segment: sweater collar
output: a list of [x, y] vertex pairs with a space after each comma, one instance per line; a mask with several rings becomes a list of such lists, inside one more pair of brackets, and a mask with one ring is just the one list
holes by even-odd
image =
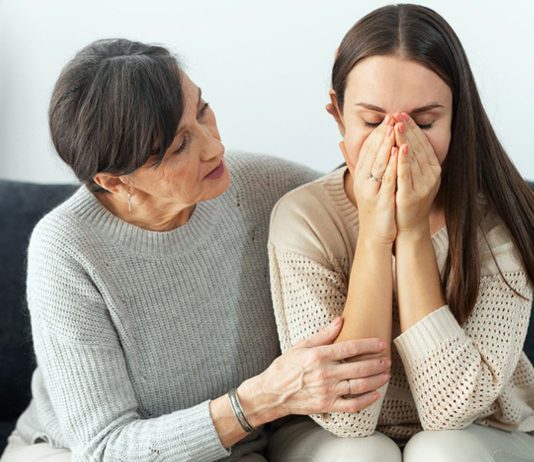
[[68, 201], [69, 207], [77, 218], [85, 223], [88, 228], [107, 242], [121, 246], [135, 254], [141, 254], [163, 257], [167, 255], [179, 253], [186, 253], [201, 245], [211, 238], [214, 225], [218, 222], [223, 205], [225, 193], [216, 198], [198, 203], [187, 223], [170, 231], [161, 232], [147, 230], [128, 223], [114, 215], [101, 204], [98, 199], [83, 185]]

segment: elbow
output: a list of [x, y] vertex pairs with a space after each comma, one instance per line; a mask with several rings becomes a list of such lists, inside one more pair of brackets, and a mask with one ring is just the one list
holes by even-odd
[[332, 416], [339, 416], [339, 414], [321, 414], [319, 415], [311, 415], [312, 419], [324, 429], [338, 437], [343, 438], [364, 438], [370, 436], [375, 433], [377, 424], [377, 419], [375, 419], [371, 422], [366, 419], [365, 420], [355, 419], [354, 415], [348, 414], [346, 415], [349, 417], [346, 421], [330, 420]]
[[424, 431], [463, 430], [475, 421], [475, 417], [471, 415], [460, 414], [456, 412], [451, 412], [445, 409], [437, 409], [429, 413], [419, 413], [421, 425]]
[[338, 437], [343, 438], [364, 438], [370, 436], [374, 434], [377, 426], [359, 426], [355, 425], [353, 426], [341, 427], [335, 426], [337, 427], [327, 428], [323, 427], [331, 433]]
[[460, 430], [464, 429], [469, 426], [472, 422], [451, 422], [445, 421], [435, 422], [424, 422], [421, 419], [421, 425], [424, 431], [433, 431], [456, 430]]

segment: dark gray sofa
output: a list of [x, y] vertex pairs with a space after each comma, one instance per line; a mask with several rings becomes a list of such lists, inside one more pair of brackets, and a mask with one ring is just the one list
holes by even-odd
[[[25, 281], [26, 249], [31, 230], [42, 216], [74, 192], [76, 185], [44, 185], [0, 180], [0, 366], [0, 455], [4, 448], [7, 436], [11, 433], [17, 418], [27, 405], [30, 399], [30, 384], [32, 372], [35, 366], [27, 310], [25, 304]], [[534, 362], [534, 323], [531, 321], [525, 347], [530, 360]]]

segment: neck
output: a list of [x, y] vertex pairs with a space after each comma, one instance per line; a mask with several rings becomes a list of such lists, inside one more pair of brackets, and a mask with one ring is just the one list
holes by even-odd
[[130, 210], [128, 210], [128, 203], [108, 193], [98, 193], [94, 195], [104, 207], [114, 215], [126, 222], [133, 225], [146, 230], [160, 232], [170, 231], [186, 224], [189, 220], [195, 207], [194, 205], [178, 207], [174, 204], [170, 205], [166, 204], [158, 206], [151, 205], [146, 202], [140, 203], [133, 203]]

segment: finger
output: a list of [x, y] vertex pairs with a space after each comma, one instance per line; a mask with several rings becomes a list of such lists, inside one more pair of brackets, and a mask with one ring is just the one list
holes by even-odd
[[387, 383], [390, 377], [389, 373], [384, 372], [373, 376], [362, 378], [344, 380], [339, 382], [336, 388], [337, 393], [341, 396], [360, 395], [376, 390]]
[[343, 318], [337, 316], [330, 324], [314, 335], [306, 339], [304, 339], [295, 344], [295, 348], [309, 348], [327, 345], [330, 345], [338, 336], [340, 331], [343, 324]]
[[387, 135], [387, 127], [391, 120], [391, 116], [387, 115], [381, 124], [371, 132], [363, 144], [361, 150], [357, 166], [358, 171], [363, 172], [364, 175], [368, 175], [371, 170], [371, 167], [375, 161], [377, 154]]
[[[388, 165], [392, 147], [393, 147], [395, 140], [393, 131], [393, 127], [388, 123], [385, 129], [386, 131], [382, 142], [378, 148], [378, 151], [374, 162], [370, 169], [369, 174], [372, 174], [375, 178], [382, 179], [385, 171]], [[387, 115], [385, 119], [391, 120], [391, 116]]]
[[425, 158], [421, 163], [417, 160], [417, 155], [414, 149], [412, 149], [412, 153], [409, 153], [409, 164], [412, 182], [412, 186], [414, 191], [418, 189], [422, 184], [424, 180], [424, 170], [426, 168], [421, 165], [424, 164], [428, 169], [428, 165]]
[[383, 356], [377, 358], [358, 360], [354, 362], [338, 363], [333, 366], [332, 377], [341, 380], [360, 378], [364, 378], [386, 372], [391, 367], [391, 360]]
[[367, 339], [362, 339], [348, 340], [331, 345], [321, 347], [317, 354], [324, 359], [339, 361], [366, 354], [374, 354], [383, 352], [386, 347], [386, 343], [384, 340], [377, 338], [369, 338]]
[[396, 189], [397, 179], [397, 162], [398, 148], [395, 146], [391, 148], [391, 150], [388, 165], [383, 175], [382, 180], [382, 185], [380, 189], [380, 192], [389, 196], [394, 194]]
[[399, 118], [402, 122], [398, 122], [395, 126], [396, 133], [395, 135], [396, 141], [398, 146], [405, 144], [409, 145], [410, 149], [410, 158], [409, 156], [410, 163], [415, 163], [417, 167], [421, 169], [421, 173], [423, 173], [423, 169], [420, 164], [419, 157], [423, 156], [424, 160], [426, 163], [426, 158], [420, 146], [418, 141], [415, 137], [412, 130], [410, 129], [405, 121], [407, 116], [403, 113]]
[[420, 152], [421, 154], [420, 158], [430, 165], [435, 165], [440, 163], [429, 140], [421, 128], [416, 124], [415, 120], [406, 113], [402, 113], [400, 117], [408, 129], [407, 131], [412, 135], [408, 139], [408, 143], [412, 145], [416, 151]]
[[347, 398], [339, 397], [334, 403], [332, 407], [331, 412], [338, 413], [342, 412], [347, 413], [354, 413], [359, 411], [368, 407], [375, 402], [380, 399], [381, 394], [377, 391], [373, 391], [357, 396]]
[[409, 146], [406, 144], [402, 144], [399, 149], [398, 155], [397, 166], [397, 190], [399, 194], [403, 194], [411, 192], [413, 188], [409, 158]]
[[407, 144], [408, 142], [406, 134], [406, 129], [405, 125], [403, 121], [398, 121], [394, 126], [395, 138], [396, 144], [399, 148], [402, 144]]

